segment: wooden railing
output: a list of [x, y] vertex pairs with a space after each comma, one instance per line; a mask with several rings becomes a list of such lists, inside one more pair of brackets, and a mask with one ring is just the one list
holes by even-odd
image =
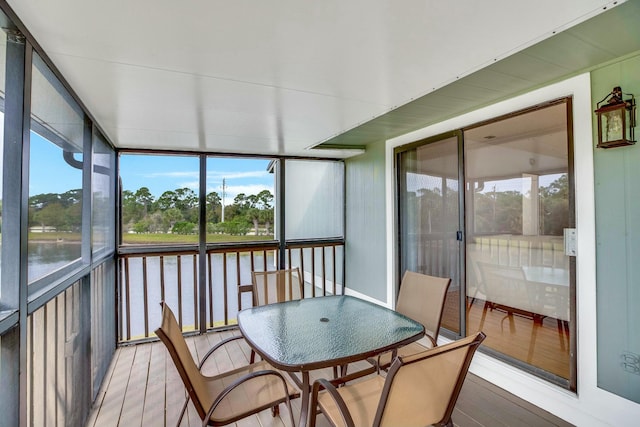
[[[237, 311], [251, 306], [252, 300], [250, 292], [251, 272], [273, 270], [279, 265], [280, 245], [276, 241], [238, 244], [226, 244], [210, 245], [206, 251], [204, 286], [200, 283], [200, 252], [196, 246], [173, 247], [122, 247], [119, 254], [118, 329], [118, 341], [122, 343], [154, 338], [153, 330], [160, 324], [160, 314], [159, 301], [164, 300], [172, 307], [184, 332], [199, 331], [236, 325]], [[305, 298], [331, 294], [340, 294], [343, 290], [344, 243], [342, 239], [288, 242], [284, 247], [285, 266], [299, 266], [305, 277]], [[205, 313], [200, 312], [200, 297], [205, 298]]]

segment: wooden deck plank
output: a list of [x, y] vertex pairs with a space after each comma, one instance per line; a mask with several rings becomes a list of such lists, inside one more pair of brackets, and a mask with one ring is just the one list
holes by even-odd
[[94, 427], [96, 423], [100, 408], [103, 402], [111, 381], [114, 375], [115, 370], [121, 351], [115, 351], [113, 357], [105, 374], [101, 385], [94, 401], [89, 415], [85, 426], [90, 427]]
[[569, 427], [573, 425], [543, 410], [528, 402], [519, 398], [504, 390], [476, 376], [470, 375], [466, 381], [463, 390], [470, 394], [475, 393], [479, 393], [482, 395], [477, 397], [473, 396], [473, 399], [481, 399], [482, 402], [493, 407], [502, 414], [512, 419], [520, 419], [524, 423], [534, 423], [541, 426], [554, 426]]
[[[157, 426], [174, 426], [185, 397], [184, 386], [164, 346], [160, 342], [118, 348], [85, 426], [90, 427], [150, 425]], [[470, 374], [466, 380], [453, 416], [454, 425], [459, 427], [542, 426], [555, 426], [568, 427], [570, 424], [491, 384], [482, 379]], [[235, 340], [216, 352], [206, 366], [205, 373], [211, 375], [248, 364], [249, 348], [244, 340]], [[286, 405], [280, 405], [280, 417], [272, 417], [270, 409], [235, 423], [235, 427], [277, 427], [290, 426]], [[199, 360], [213, 345], [223, 339], [239, 332], [233, 330], [186, 338], [195, 360]], [[200, 422], [194, 408], [190, 404], [190, 411], [183, 421], [181, 426], [199, 426]], [[330, 369], [311, 372], [312, 380], [321, 377], [329, 378], [333, 375]], [[294, 418], [297, 424], [300, 408], [300, 399], [295, 399], [292, 403]], [[350, 373], [369, 366], [365, 361], [350, 367]], [[318, 427], [328, 427], [328, 423], [322, 414], [317, 416]], [[148, 366], [144, 369], [145, 359]]]
[[101, 406], [100, 406], [95, 425], [101, 427], [113, 427], [126, 424], [118, 424], [122, 422], [120, 418], [124, 401], [124, 398], [131, 371], [136, 350], [135, 346], [129, 346], [118, 349], [119, 356], [108, 388], [105, 392], [105, 395]]
[[[182, 421], [181, 426], [188, 426], [190, 427], [200, 425], [201, 423], [199, 416], [195, 408], [190, 401], [187, 407], [187, 411]], [[187, 344], [194, 360], [198, 364], [200, 360], [197, 349], [196, 342], [198, 340], [202, 337], [199, 336], [192, 336], [187, 340]], [[171, 392], [176, 393], [176, 389]], [[179, 384], [182, 384], [181, 379]], [[186, 392], [185, 395], [186, 398]]]
[[144, 399], [144, 407], [142, 417], [142, 426], [160, 426], [165, 425], [165, 394], [166, 372], [166, 359], [168, 356], [167, 352], [163, 346], [153, 345], [151, 349], [149, 372], [146, 383], [146, 387]]
[[144, 399], [146, 392], [147, 380], [149, 372], [151, 352], [152, 346], [135, 346], [136, 350], [131, 370], [130, 378], [127, 385], [124, 398], [124, 403], [122, 408], [121, 417], [129, 420], [131, 426], [141, 426], [142, 422], [144, 406]]
[[[185, 399], [186, 395], [185, 389], [173, 362], [170, 356], [166, 356], [165, 361], [166, 382], [164, 388], [166, 409], [165, 407], [165, 426], [175, 426], [178, 420], [179, 414]], [[163, 344], [160, 344], [165, 352], [166, 350]]]

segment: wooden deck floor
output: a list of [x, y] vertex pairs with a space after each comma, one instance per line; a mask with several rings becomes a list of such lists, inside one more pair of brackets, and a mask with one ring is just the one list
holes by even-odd
[[[158, 342], [121, 347], [117, 350], [85, 426], [90, 427], [175, 426], [185, 395], [184, 388], [164, 346]], [[461, 427], [498, 426], [571, 426], [562, 420], [500, 389], [473, 375], [469, 375], [462, 390], [453, 418], [454, 424]], [[227, 351], [218, 351], [214, 360], [207, 361], [204, 372], [211, 374], [228, 370], [248, 363], [249, 348], [242, 340], [238, 340], [225, 347]], [[194, 357], [199, 360], [212, 345], [238, 331], [226, 331], [191, 337], [187, 341]], [[289, 426], [286, 408], [281, 408], [281, 417], [273, 418], [269, 409], [239, 422], [235, 426]], [[192, 407], [180, 426], [200, 426], [200, 421]], [[292, 402], [296, 423], [299, 412], [300, 398]], [[329, 424], [319, 414], [318, 427], [324, 427]], [[317, 374], [330, 377], [330, 372]]]

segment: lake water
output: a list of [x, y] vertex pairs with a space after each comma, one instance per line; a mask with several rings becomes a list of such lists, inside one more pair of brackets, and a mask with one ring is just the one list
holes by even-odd
[[81, 254], [81, 246], [80, 242], [68, 243], [70, 242], [28, 242], [28, 277], [30, 283], [80, 258]]
[[[130, 309], [131, 335], [136, 338], [144, 335], [145, 320], [144, 315], [144, 297], [146, 292], [149, 316], [148, 323], [151, 333], [159, 324], [161, 316], [159, 303], [162, 297], [159, 257], [148, 257], [146, 269], [147, 279], [147, 288], [144, 287], [142, 258], [129, 258], [129, 305]], [[182, 255], [180, 259], [181, 290], [178, 289], [178, 256], [164, 256], [164, 299], [170, 306], [177, 316], [182, 310], [182, 321], [186, 329], [193, 328], [196, 322], [195, 315], [197, 311], [194, 290], [197, 286], [194, 282], [194, 272], [198, 269], [196, 256], [196, 270], [193, 265], [194, 257], [190, 255]], [[65, 242], [29, 242], [28, 247], [28, 276], [31, 283], [80, 258], [81, 244]], [[223, 255], [214, 254], [211, 258], [212, 283], [211, 290], [207, 289], [206, 299], [207, 323], [211, 320], [210, 309], [212, 305], [214, 323], [219, 324], [225, 320]], [[238, 309], [237, 286], [237, 262], [235, 254], [227, 256], [227, 318], [232, 322], [236, 317]], [[251, 260], [248, 253], [240, 254], [240, 284], [251, 284]], [[118, 308], [123, 317], [123, 324], [127, 322], [126, 298], [127, 294], [122, 276], [121, 302], [122, 306]], [[264, 268], [262, 251], [254, 255], [254, 266], [258, 269]], [[275, 269], [273, 252], [267, 252], [267, 269]], [[242, 298], [242, 308], [251, 307], [251, 296], [248, 292]], [[177, 301], [182, 301], [181, 310]]]
[[[159, 302], [163, 299], [160, 272], [160, 257], [147, 257], [146, 274], [147, 289], [144, 288], [144, 274], [142, 258], [129, 258], [129, 319], [127, 319], [127, 292], [125, 288], [124, 271], [121, 281], [120, 298], [118, 310], [122, 317], [124, 326], [130, 320], [132, 337], [143, 337], [145, 332], [144, 302], [146, 294], [148, 316], [148, 326], [150, 334], [159, 325], [161, 316]], [[178, 256], [164, 256], [164, 299], [178, 317], [182, 310], [182, 322], [186, 330], [192, 328], [196, 325], [197, 301], [193, 296], [198, 284], [194, 282], [194, 274], [197, 270], [198, 256], [195, 257], [196, 265], [194, 270], [194, 257], [190, 255], [180, 256], [180, 268], [178, 268]], [[28, 269], [29, 281], [32, 282], [80, 258], [81, 243], [57, 242], [30, 242], [29, 246]], [[239, 264], [235, 254], [228, 254], [226, 258], [226, 290], [227, 308], [226, 317], [229, 323], [234, 323], [239, 309], [237, 291], [238, 284], [250, 284], [252, 267], [249, 253], [240, 253]], [[211, 279], [207, 268], [206, 318], [209, 327], [211, 319], [210, 306], [213, 310], [213, 321], [216, 327], [225, 322], [225, 299], [223, 258], [221, 254], [212, 254], [211, 259]], [[275, 270], [274, 251], [268, 251], [265, 265], [262, 251], [254, 254], [254, 268], [261, 271], [266, 264], [266, 270]], [[242, 297], [242, 308], [251, 307], [251, 293], [245, 293]], [[292, 255], [292, 265], [301, 265], [296, 250]], [[180, 274], [182, 287], [178, 287], [178, 270]], [[332, 273], [328, 267], [327, 277], [331, 277]], [[311, 261], [305, 256], [305, 265]], [[238, 281], [238, 264], [240, 272]], [[177, 302], [182, 301], [181, 308]]]
[[[182, 323], [185, 329], [193, 328], [196, 322], [195, 315], [198, 302], [194, 297], [194, 288], [197, 288], [197, 283], [194, 279], [194, 257], [190, 255], [180, 256], [180, 274], [182, 287], [178, 287], [178, 256], [164, 256], [164, 299], [179, 318], [178, 300], [182, 300]], [[135, 338], [144, 334], [144, 313], [143, 306], [145, 291], [144, 286], [142, 258], [129, 258], [129, 286], [131, 334]], [[224, 268], [222, 255], [214, 254], [211, 258], [211, 290], [209, 291], [209, 274], [207, 270], [207, 284], [206, 303], [207, 323], [211, 322], [210, 307], [213, 306], [213, 319], [216, 326], [225, 320]], [[251, 259], [248, 254], [240, 254], [240, 283], [237, 278], [237, 261], [235, 255], [227, 255], [226, 265], [227, 283], [226, 289], [227, 307], [227, 319], [234, 322], [238, 311], [238, 284], [251, 284]], [[147, 276], [147, 286], [146, 291], [149, 316], [149, 327], [151, 331], [160, 324], [161, 313], [159, 303], [162, 297], [159, 257], [148, 257], [146, 266]], [[262, 253], [256, 253], [254, 259], [255, 269], [262, 269], [263, 263]], [[251, 293], [245, 293], [242, 298], [242, 308], [251, 307]], [[274, 259], [272, 253], [267, 254], [267, 270], [275, 269]], [[126, 296], [123, 294], [121, 312], [126, 323]], [[195, 257], [197, 265], [199, 257]]]

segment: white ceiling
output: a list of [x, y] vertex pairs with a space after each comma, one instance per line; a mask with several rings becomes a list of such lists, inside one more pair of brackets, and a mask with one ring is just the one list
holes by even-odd
[[116, 147], [236, 153], [345, 157], [355, 153], [348, 150], [312, 150], [308, 149], [473, 73], [592, 17], [620, 2], [600, 0], [547, 0], [525, 1], [501, 0], [401, 0], [282, 0], [278, 1], [162, 0], [7, 0], [11, 7], [36, 39]]

